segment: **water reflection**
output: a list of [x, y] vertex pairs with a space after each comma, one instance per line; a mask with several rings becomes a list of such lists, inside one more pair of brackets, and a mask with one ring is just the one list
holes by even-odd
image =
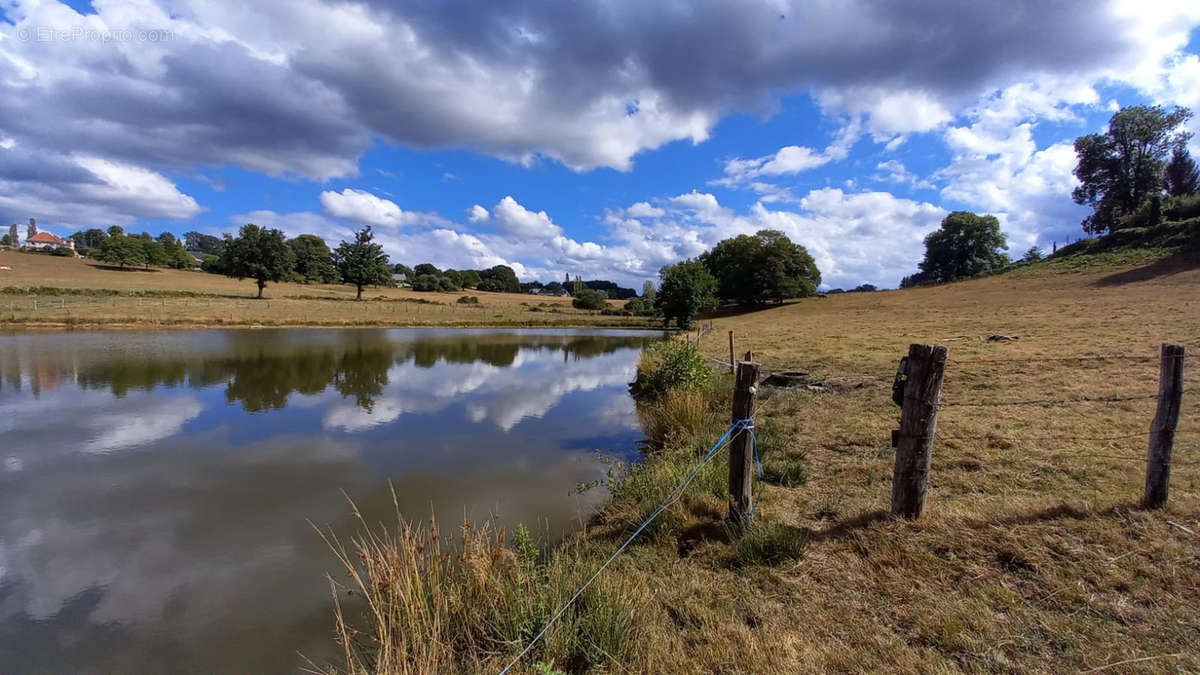
[[0, 336], [0, 581], [0, 668], [3, 672], [81, 670], [121, 671], [196, 670], [233, 672], [293, 670], [298, 648], [319, 661], [332, 655], [327, 590], [320, 580], [331, 561], [307, 520], [349, 530], [344, 488], [370, 517], [387, 518], [392, 509], [386, 481], [392, 480], [404, 510], [420, 518], [433, 507], [447, 519], [498, 513], [503, 522], [523, 521], [559, 532], [595, 505], [601, 494], [570, 495], [571, 488], [602, 473], [593, 450], [630, 451], [639, 434], [626, 388], [645, 335], [620, 333], [353, 330], [349, 331], [210, 331], [193, 333], [69, 334]]

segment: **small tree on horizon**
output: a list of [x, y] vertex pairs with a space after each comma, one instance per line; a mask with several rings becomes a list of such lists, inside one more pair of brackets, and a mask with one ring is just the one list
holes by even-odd
[[998, 218], [990, 215], [982, 216], [966, 211], [958, 211], [950, 214], [943, 220], [940, 227], [925, 237], [926, 254], [919, 266], [921, 271], [911, 283], [944, 283], [964, 279], [999, 270], [1009, 264], [1008, 256], [1001, 252], [1008, 249], [1005, 235], [1001, 232]]
[[391, 266], [381, 244], [374, 243], [371, 227], [367, 227], [356, 232], [353, 242], [341, 242], [332, 254], [334, 264], [344, 281], [357, 287], [356, 301], [361, 301], [364, 287], [370, 285], [385, 285], [391, 283]]
[[699, 260], [692, 259], [662, 268], [660, 272], [661, 282], [653, 305], [663, 314], [665, 326], [674, 319], [680, 329], [688, 329], [699, 312], [716, 306], [717, 281]]
[[248, 278], [255, 279], [258, 291], [257, 298], [262, 300], [264, 287], [269, 282], [276, 283], [291, 279], [295, 268], [295, 254], [288, 244], [282, 231], [273, 228], [269, 229], [248, 223], [240, 229], [238, 236], [226, 239], [220, 257], [220, 265], [225, 275], [242, 280]]
[[296, 273], [302, 277], [303, 283], [335, 283], [340, 280], [338, 273], [332, 262], [330, 249], [322, 237], [311, 234], [302, 234], [288, 241], [296, 257]]

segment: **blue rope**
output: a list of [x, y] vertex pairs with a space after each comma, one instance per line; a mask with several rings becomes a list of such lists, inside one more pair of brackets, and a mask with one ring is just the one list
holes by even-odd
[[[754, 431], [754, 427], [753, 420], [749, 420], [749, 424], [742, 425], [746, 432], [750, 434], [752, 442], [754, 460], [756, 464], [758, 480], [755, 487], [759, 487], [758, 492], [761, 493], [760, 486], [763, 480], [763, 467], [760, 459], [757, 436]], [[756, 496], [752, 501], [751, 507], [746, 520], [752, 520], [759, 501]]]
[[[635, 530], [551, 618], [543, 628], [517, 656], [501, 671], [499, 675], [505, 675], [525, 656], [550, 628], [596, 579], [601, 573], [653, 520], [670, 506], [682, 493], [703, 467], [731, 440], [735, 430], [744, 429], [753, 435], [753, 417], [734, 421], [730, 427], [689, 473], [668, 495], [663, 501]], [[757, 443], [755, 439], [755, 454], [757, 462]]]

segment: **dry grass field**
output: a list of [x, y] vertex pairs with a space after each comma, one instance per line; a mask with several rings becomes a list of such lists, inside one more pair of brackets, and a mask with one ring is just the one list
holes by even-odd
[[[931, 672], [1198, 672], [1200, 666], [1200, 261], [1146, 251], [1130, 258], [1057, 261], [1023, 272], [932, 288], [814, 298], [718, 319], [701, 347], [714, 360], [728, 357], [727, 330], [734, 330], [739, 352], [750, 347], [768, 369], [806, 370], [825, 390], [762, 388], [758, 418], [766, 480], [751, 533], [735, 542], [720, 523], [725, 511], [725, 456], [706, 467], [680, 500], [624, 552], [518, 667], [520, 672], [811, 672], [844, 671]], [[468, 578], [431, 589], [486, 612], [445, 626], [445, 641], [474, 631], [482, 642], [416, 641], [460, 650], [435, 656], [412, 646], [389, 652], [386, 664], [347, 657], [351, 671], [414, 672], [448, 667], [494, 673], [620, 542], [712, 443], [728, 416], [728, 377], [709, 392], [686, 393], [642, 412], [659, 422], [646, 428], [669, 439], [666, 447], [618, 483], [613, 500], [587, 529], [550, 554], [540, 583], [523, 564], [513, 569], [475, 537], [461, 560]], [[894, 453], [889, 438], [899, 416], [889, 392], [898, 361], [914, 341], [950, 347], [926, 512], [918, 521], [888, 515]], [[1146, 447], [1155, 402], [1148, 398], [1106, 403], [1083, 398], [1155, 395], [1160, 342], [1184, 343], [1191, 350], [1169, 502], [1161, 512], [1141, 509]], [[429, 564], [389, 565], [387, 548], [365, 548], [364, 556], [381, 564], [361, 588], [388, 610], [398, 601], [387, 583], [420, 580]], [[989, 343], [993, 332], [1019, 338]]]
[[[647, 326], [646, 320], [572, 309], [570, 298], [467, 291], [452, 293], [418, 293], [407, 289], [375, 288], [364, 290], [364, 302], [354, 302], [354, 287], [342, 285], [268, 284], [264, 301], [255, 300], [256, 289], [253, 280], [242, 281], [201, 272], [153, 268], [118, 270], [93, 261], [0, 250], [0, 271], [0, 326], [11, 328], [141, 328], [148, 327], [181, 328], [215, 326], [355, 326]], [[477, 296], [479, 304], [467, 305], [456, 302], [461, 296]]]
[[[760, 410], [768, 476], [785, 474], [789, 464], [803, 463], [809, 480], [799, 488], [767, 484], [759, 514], [764, 526], [796, 534], [807, 543], [794, 560], [733, 571], [725, 564], [731, 547], [718, 536], [691, 542], [658, 540], [631, 561], [664, 608], [646, 665], [666, 670], [787, 672], [841, 670], [970, 671], [1023, 670], [1062, 672], [1113, 666], [1117, 672], [1195, 672], [1200, 669], [1200, 288], [1200, 260], [1150, 256], [1139, 264], [1100, 268], [1053, 263], [1032, 274], [1013, 274], [939, 287], [813, 299], [718, 320], [702, 347], [713, 358], [728, 358], [727, 330], [734, 330], [739, 352], [750, 347], [768, 369], [804, 370], [828, 382], [833, 393], [767, 389]], [[1159, 345], [1165, 341], [1185, 344], [1190, 350], [1169, 504], [1163, 512], [1139, 509], [1154, 400], [944, 407], [940, 415], [925, 517], [911, 523], [888, 517], [893, 456], [889, 435], [899, 417], [889, 389], [899, 359], [913, 342], [944, 344], [950, 349], [942, 402], [964, 404], [1156, 394]], [[718, 499], [696, 501], [679, 532], [704, 526], [706, 514], [722, 510]], [[1128, 354], [1132, 359], [1038, 360]], [[1013, 342], [988, 342], [993, 332], [1020, 337]]]

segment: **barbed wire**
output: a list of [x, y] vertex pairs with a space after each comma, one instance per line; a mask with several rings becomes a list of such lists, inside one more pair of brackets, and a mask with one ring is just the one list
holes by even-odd
[[[1015, 400], [1009, 401], [977, 401], [973, 402], [951, 401], [942, 402], [938, 403], [938, 408], [951, 407], [991, 407], [1029, 405], [1037, 405], [1083, 403], [1107, 403], [1157, 399], [1158, 394], [1148, 395], [1115, 396], [1107, 397], [1093, 397], [1085, 396], [1072, 398]], [[1180, 393], [1187, 393], [1187, 389]]]
[[[952, 358], [948, 359], [947, 364], [976, 364], [1038, 362], [1068, 362], [1098, 360], [1123, 360], [1145, 362], [1154, 362], [1161, 361], [1161, 356], [1118, 354], [1102, 354], [1100, 355], [1087, 355], [1063, 357], [1041, 357], [1007, 358], [967, 359]], [[1173, 355], [1166, 357], [1172, 359], [1194, 359], [1196, 354], [1185, 354], [1183, 355]]]
[[1074, 442], [1078, 441], [1095, 442], [1108, 442], [1147, 437], [1150, 431], [1117, 436], [1097, 437], [1060, 435], [1032, 436], [1011, 437], [1007, 436], [1000, 436], [990, 432], [984, 432], [978, 436], [947, 435], [937, 434], [937, 438], [941, 440], [969, 441], [978, 440], [998, 440], [1017, 443], [1025, 442], [1042, 441]]

